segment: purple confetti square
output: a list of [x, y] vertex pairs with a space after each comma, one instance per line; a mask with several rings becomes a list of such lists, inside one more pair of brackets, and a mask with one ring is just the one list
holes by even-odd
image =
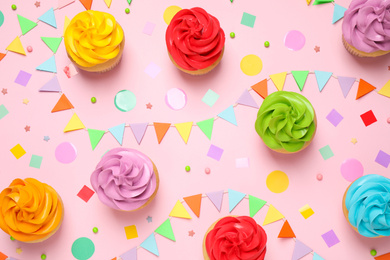
[[327, 115], [326, 119], [336, 127], [337, 127], [338, 124], [343, 120], [343, 116], [342, 116], [334, 109]]
[[147, 74], [152, 78], [154, 79], [159, 73], [160, 73], [161, 69], [158, 65], [152, 62], [146, 67], [147, 68], [143, 71]]
[[331, 230], [322, 235], [322, 237], [325, 242], [329, 248], [339, 243], [340, 241], [333, 230]]
[[224, 151], [223, 149], [213, 145], [211, 145], [208, 151], [207, 156], [208, 156], [218, 161], [220, 161], [222, 155]]
[[14, 82], [20, 85], [25, 86], [27, 85], [32, 75], [32, 74], [26, 72], [22, 70], [21, 69], [17, 77]]
[[148, 21], [145, 25], [144, 30], [143, 28], [143, 33], [151, 36], [153, 32], [156, 25], [156, 24], [149, 22]]
[[376, 162], [381, 165], [385, 167], [386, 169], [389, 166], [390, 162], [390, 155], [386, 153], [381, 150], [378, 153], [376, 158], [375, 161]]

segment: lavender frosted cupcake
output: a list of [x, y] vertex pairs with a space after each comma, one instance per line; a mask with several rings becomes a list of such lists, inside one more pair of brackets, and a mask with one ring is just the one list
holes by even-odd
[[117, 210], [128, 211], [135, 211], [144, 207], [152, 201], [156, 195], [159, 185], [159, 177], [157, 169], [153, 162], [147, 156], [136, 150], [128, 148], [114, 148], [106, 153], [101, 159], [91, 176], [90, 180], [93, 188], [97, 194], [101, 202], [110, 207]]

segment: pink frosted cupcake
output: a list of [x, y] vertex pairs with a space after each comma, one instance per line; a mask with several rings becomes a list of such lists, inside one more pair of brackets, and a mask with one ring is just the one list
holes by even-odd
[[152, 201], [156, 195], [159, 185], [159, 177], [157, 169], [153, 162], [144, 154], [136, 150], [128, 148], [114, 148], [106, 153], [99, 162], [91, 176], [91, 183], [101, 202], [110, 207], [117, 210], [128, 211], [135, 211], [144, 207]]

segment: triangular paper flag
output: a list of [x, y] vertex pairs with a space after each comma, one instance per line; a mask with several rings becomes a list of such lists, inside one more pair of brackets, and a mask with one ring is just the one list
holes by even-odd
[[26, 55], [25, 51], [19, 37], [17, 36], [8, 46], [6, 49], [6, 50], [17, 53], [24, 55]]
[[157, 123], [155, 122], [153, 123], [155, 130], [158, 142], [160, 144], [162, 140], [167, 132], [171, 124], [169, 123]]
[[252, 107], [256, 108], [260, 108], [259, 107], [251, 95], [248, 91], [249, 90], [244, 90], [244, 91], [241, 95], [237, 101], [237, 103], [243, 105]]
[[61, 88], [59, 82], [57, 78], [57, 76], [55, 76], [50, 80], [43, 86], [38, 90], [41, 92], [61, 92]]
[[127, 0], [129, 5], [131, 4], [132, 0]]
[[334, 7], [332, 22], [332, 24], [333, 24], [339, 20], [344, 17], [344, 14], [347, 9], [347, 8], [341, 6], [337, 4], [335, 4]]
[[313, 4], [314, 5], [318, 5], [328, 3], [334, 2], [334, 0], [315, 0]]
[[47, 60], [41, 64], [37, 67], [36, 68], [37, 70], [50, 72], [57, 73], [56, 64], [54, 55]]
[[60, 98], [51, 112], [56, 112], [70, 109], [74, 107], [65, 95], [66, 94], [62, 94]]
[[296, 240], [295, 243], [294, 252], [293, 250], [292, 260], [298, 260], [305, 256], [306, 255], [313, 251], [313, 250], [298, 240]]
[[121, 255], [120, 256], [122, 260], [137, 260], [137, 247], [135, 247], [133, 248]]
[[292, 74], [300, 90], [302, 91], [304, 86], [309, 73], [309, 71], [291, 71]]
[[0, 53], [0, 61], [7, 55], [3, 53], [2, 53]]
[[62, 40], [62, 37], [57, 38], [55, 37], [41, 37], [41, 38], [44, 42], [53, 52], [54, 53], [56, 53]]
[[229, 212], [230, 212], [236, 207], [238, 203], [242, 201], [246, 194], [239, 192], [234, 190], [228, 189], [229, 207]]
[[375, 87], [364, 80], [362, 79], [360, 79], [358, 87], [357, 95], [356, 96], [356, 100], [367, 94], [377, 88]]
[[176, 241], [175, 238], [172, 228], [171, 223], [169, 218], [161, 224], [155, 231], [157, 233], [173, 241]]
[[191, 218], [191, 217], [185, 208], [180, 201], [181, 200], [178, 200], [175, 205], [171, 212], [170, 212], [169, 216], [180, 218], [192, 219]]
[[37, 19], [47, 24], [53, 26], [51, 27], [57, 28], [56, 20], [55, 18], [54, 9], [52, 8], [50, 9]]
[[267, 81], [268, 83], [267, 79], [265, 79], [257, 83], [251, 87], [254, 91], [264, 99], [268, 96], [268, 92]]
[[121, 146], [123, 142], [124, 131], [125, 129], [125, 123], [118, 125], [110, 128], [108, 129], [109, 131], [118, 142]]
[[196, 216], [197, 216], [199, 219], [201, 206], [202, 194], [198, 194], [191, 196], [182, 198], [184, 199], [184, 200]]
[[134, 124], [130, 124], [130, 127], [135, 137], [138, 144], [140, 144], [142, 140], [148, 126], [148, 123], [136, 123]]
[[105, 133], [105, 131], [104, 130], [88, 129], [88, 132], [92, 149], [93, 150], [95, 149], [97, 145], [100, 141]]
[[324, 87], [332, 75], [333, 74], [332, 72], [318, 71], [314, 70], [319, 90], [321, 92]]
[[286, 220], [283, 225], [278, 236], [278, 238], [294, 238], [296, 237], [293, 231], [290, 226], [288, 221]]
[[232, 105], [220, 113], [218, 114], [218, 118], [219, 117], [237, 126], [237, 123], [235, 114], [233, 106]]
[[306, 0], [308, 6], [310, 4], [311, 0]]
[[159, 253], [155, 238], [154, 233], [152, 233], [149, 237], [144, 240], [140, 245], [141, 247], [154, 254], [157, 256], [159, 256]]
[[193, 124], [193, 122], [184, 122], [186, 123], [181, 123], [175, 124], [175, 126], [180, 135], [185, 143], [187, 144], [190, 134]]
[[0, 253], [0, 260], [7, 260], [8, 258], [9, 257], [1, 252]]
[[263, 223], [263, 226], [274, 222], [284, 218], [284, 216], [271, 204], [269, 207], [269, 208]]
[[288, 72], [283, 72], [281, 73], [270, 75], [270, 77], [276, 87], [279, 91], [283, 90], [284, 85], [287, 73]]
[[75, 0], [58, 0], [58, 8], [60, 9], [70, 4], [75, 2]]
[[316, 253], [314, 251], [312, 260], [326, 260], [320, 256]]
[[[378, 94], [380, 94], [387, 97], [390, 97], [390, 79], [378, 92]], [[1, 57], [0, 59], [1, 61]]]
[[74, 113], [68, 123], [63, 131], [66, 132], [82, 129], [86, 128], [85, 127], [76, 113]]
[[106, 4], [109, 9], [112, 1], [112, 0], [104, 0], [104, 1]]
[[90, 8], [91, 10], [92, 0], [80, 0], [80, 1], [85, 8], [86, 10], [90, 10]]
[[224, 192], [223, 190], [214, 192], [206, 193], [207, 196], [217, 209], [219, 212], [221, 209], [222, 203]]
[[23, 35], [24, 35], [38, 25], [37, 24], [37, 23], [26, 18], [18, 14], [19, 15], [17, 15], [20, 27]]
[[343, 94], [344, 98], [346, 98], [350, 90], [354, 83], [355, 83], [356, 79], [351, 77], [345, 77], [339, 76], [338, 79], [339, 84]]
[[253, 196], [249, 195], [249, 205], [250, 217], [253, 217], [266, 203], [267, 202], [263, 200]]
[[63, 34], [65, 35], [66, 28], [67, 28], [70, 23], [70, 19], [66, 16], [65, 15], [64, 27]]
[[388, 253], [387, 253], [383, 255], [378, 256], [373, 259], [378, 260], [390, 260], [390, 252]]
[[210, 141], [211, 139], [213, 129], [214, 119], [215, 118], [209, 118], [211, 119], [204, 120], [196, 123], [202, 132], [207, 136]]

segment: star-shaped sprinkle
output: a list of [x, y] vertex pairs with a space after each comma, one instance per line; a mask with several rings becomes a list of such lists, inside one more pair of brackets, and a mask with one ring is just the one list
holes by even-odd
[[20, 248], [16, 248], [16, 253], [18, 254], [20, 254], [24, 251]]
[[147, 223], [151, 223], [152, 222], [152, 218], [153, 217], [149, 216], [145, 219], [149, 222]]
[[26, 132], [29, 132], [30, 130], [30, 126], [26, 125], [24, 129], [25, 129]]
[[43, 140], [47, 142], [51, 139], [50, 138], [49, 136], [44, 136]]
[[354, 145], [355, 144], [357, 143], [357, 139], [356, 138], [352, 138], [351, 141]]
[[26, 98], [24, 99], [23, 100], [23, 104], [26, 104], [26, 106], [29, 102], [30, 101]]
[[152, 104], [149, 102], [150, 103], [146, 104], [146, 108], [149, 109], [153, 108], [152, 107]]
[[36, 1], [34, 5], [38, 8], [39, 6], [40, 8], [40, 2]]
[[196, 234], [195, 233], [192, 229], [191, 231], [188, 231], [188, 235], [192, 237]]
[[314, 49], [316, 53], [320, 52], [320, 47], [319, 46], [315, 46]]
[[6, 95], [8, 93], [7, 90], [8, 89], [3, 88], [2, 91], [3, 95]]

